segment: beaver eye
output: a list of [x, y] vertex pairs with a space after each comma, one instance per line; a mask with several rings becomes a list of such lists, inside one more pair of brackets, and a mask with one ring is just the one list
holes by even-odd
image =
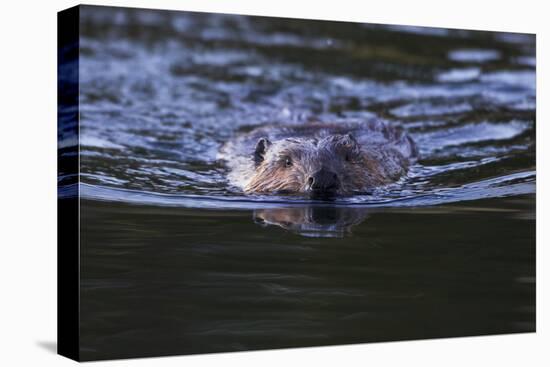
[[290, 157], [286, 157], [285, 160], [285, 167], [288, 167], [292, 166], [292, 161]]
[[345, 162], [350, 163], [356, 163], [359, 158], [359, 156], [356, 152], [350, 151], [349, 151], [345, 153], [344, 158]]

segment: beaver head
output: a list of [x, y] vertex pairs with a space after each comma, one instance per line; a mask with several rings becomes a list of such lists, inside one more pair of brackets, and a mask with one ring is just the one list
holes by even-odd
[[246, 192], [267, 193], [297, 193], [323, 197], [327, 196], [344, 195], [365, 189], [367, 184], [365, 172], [368, 164], [359, 144], [351, 134], [343, 135], [330, 135], [322, 139], [300, 138], [288, 138], [272, 142], [265, 138], [259, 139], [253, 152], [254, 168], [253, 175], [245, 188]]

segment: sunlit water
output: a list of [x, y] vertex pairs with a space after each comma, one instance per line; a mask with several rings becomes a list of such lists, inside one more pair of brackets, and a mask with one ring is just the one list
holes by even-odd
[[[534, 327], [534, 235], [535, 153], [535, 36], [425, 28], [183, 13], [83, 8], [80, 44], [80, 189], [85, 209], [83, 279], [83, 309], [90, 317], [82, 321], [90, 358], [132, 355], [137, 347], [142, 355], [203, 352], [506, 332], [531, 331]], [[418, 144], [420, 159], [399, 182], [368, 193], [327, 203], [298, 197], [245, 195], [227, 182], [225, 165], [216, 158], [220, 146], [235, 135], [266, 123], [299, 124], [313, 119], [326, 122], [357, 121], [375, 118], [404, 127]], [[155, 332], [158, 343], [146, 343]]]

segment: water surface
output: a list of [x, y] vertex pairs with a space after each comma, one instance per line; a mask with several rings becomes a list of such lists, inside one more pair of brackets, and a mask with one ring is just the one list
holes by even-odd
[[[207, 352], [532, 331], [535, 327], [535, 39], [534, 35], [189, 13], [82, 7], [79, 62], [80, 166], [82, 265], [82, 352], [86, 359]], [[216, 158], [220, 145], [235, 135], [266, 123], [299, 124], [312, 120], [328, 122], [358, 121], [375, 118], [404, 127], [417, 143], [421, 158], [399, 182], [359, 196], [318, 203], [301, 197], [245, 195], [226, 181], [227, 168]], [[71, 143], [71, 137], [61, 134], [61, 145]]]

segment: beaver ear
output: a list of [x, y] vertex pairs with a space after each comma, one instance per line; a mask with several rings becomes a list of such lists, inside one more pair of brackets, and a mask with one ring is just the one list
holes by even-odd
[[350, 140], [352, 142], [356, 144], [357, 144], [357, 142], [354, 136], [352, 135], [354, 134], [349, 133], [347, 135], [346, 133], [346, 138]]
[[256, 165], [260, 164], [263, 160], [266, 152], [268, 148], [272, 143], [266, 138], [260, 138], [257, 143], [255, 148], [254, 157], [254, 161]]

